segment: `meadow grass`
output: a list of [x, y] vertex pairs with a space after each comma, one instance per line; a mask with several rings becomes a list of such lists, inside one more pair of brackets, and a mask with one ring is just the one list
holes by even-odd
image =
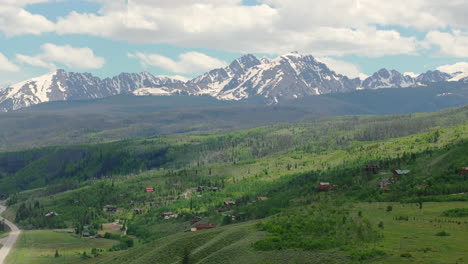
[[[90, 257], [92, 248], [102, 249], [104, 251], [99, 254], [108, 254], [107, 249], [118, 243], [117, 241], [105, 239], [85, 238], [81, 238], [73, 234], [67, 233], [67, 230], [37, 230], [33, 231], [24, 231], [21, 235], [15, 247], [7, 258], [6, 264], [59, 264], [64, 263], [68, 264], [77, 263], [95, 263], [97, 258], [84, 259], [80, 256], [85, 250]], [[60, 257], [54, 257], [56, 250], [58, 250]]]

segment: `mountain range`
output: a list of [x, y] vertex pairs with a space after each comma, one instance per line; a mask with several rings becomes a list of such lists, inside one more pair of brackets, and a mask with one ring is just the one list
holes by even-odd
[[230, 100], [237, 101], [255, 98], [266, 104], [273, 104], [283, 101], [315, 95], [350, 92], [357, 90], [389, 88], [403, 88], [425, 86], [429, 83], [440, 82], [461, 82], [468, 83], [468, 73], [462, 73], [450, 74], [436, 70], [413, 76], [405, 75], [395, 70], [382, 69], [363, 80], [356, 78], [351, 78], [337, 73], [311, 55], [303, 55], [296, 52], [292, 52], [273, 59], [263, 58], [258, 58], [250, 54], [245, 55], [235, 60], [229, 65], [223, 68], [214, 69], [193, 79], [186, 82], [166, 77], [158, 77], [146, 72], [140, 73], [122, 73], [116, 77], [102, 79], [87, 73], [76, 73], [63, 70], [57, 70], [51, 73], [15, 84], [0, 90], [0, 112], [7, 112], [50, 101], [67, 101], [86, 100], [102, 98], [119, 94], [131, 94], [139, 96], [154, 95], [158, 96], [179, 95], [208, 95], [220, 100]]

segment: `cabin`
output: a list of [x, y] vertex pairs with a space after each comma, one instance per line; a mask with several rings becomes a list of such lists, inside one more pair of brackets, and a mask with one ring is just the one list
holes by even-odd
[[154, 188], [152, 187], [149, 187], [145, 188], [145, 190], [146, 193], [150, 193], [154, 192]]
[[144, 214], [144, 210], [140, 209], [134, 209], [134, 213], [138, 215], [140, 215]]
[[462, 168], [459, 172], [460, 177], [461, 176], [466, 175], [468, 174], [468, 167], [466, 167]]
[[380, 166], [377, 164], [368, 164], [364, 169], [365, 171], [375, 173], [379, 171], [380, 170]]
[[164, 212], [159, 215], [165, 218], [164, 219], [168, 220], [169, 219], [173, 218], [177, 218], [178, 216], [179, 215], [172, 212]]
[[46, 214], [45, 213], [45, 217], [49, 217], [49, 218], [57, 216], [59, 216], [59, 214], [55, 212], [50, 212]]
[[236, 205], [235, 201], [226, 201], [225, 200], [224, 205], [229, 206]]
[[197, 224], [195, 228], [198, 230], [208, 229], [212, 229], [217, 227], [216, 226], [215, 224]]
[[212, 187], [211, 190], [213, 192], [218, 192], [219, 190], [219, 188], [217, 187]]
[[117, 210], [118, 208], [112, 205], [107, 205], [105, 206], [104, 206], [103, 210], [106, 212], [113, 213], [117, 212]]
[[332, 185], [328, 182], [320, 182], [317, 186], [316, 184], [316, 188], [320, 190], [335, 190], [336, 188], [337, 187]]
[[382, 189], [387, 187], [391, 185], [392, 184], [390, 180], [388, 179], [382, 179], [379, 183], [380, 188]]
[[410, 170], [395, 170], [391, 171], [393, 172], [393, 178], [394, 180], [398, 180], [401, 176], [408, 175], [406, 174], [410, 173]]
[[205, 186], [198, 186], [197, 188], [197, 192], [203, 192], [205, 190]]
[[268, 197], [257, 197], [257, 200], [260, 201], [264, 201], [268, 200]]
[[192, 218], [191, 223], [193, 224], [198, 222], [202, 220], [202, 218], [198, 216], [196, 216]]
[[81, 236], [85, 237], [89, 237], [92, 235], [88, 232], [85, 232], [81, 234], [83, 235]]

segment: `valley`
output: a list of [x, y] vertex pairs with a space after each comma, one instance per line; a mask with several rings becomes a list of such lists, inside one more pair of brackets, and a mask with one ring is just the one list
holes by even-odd
[[[148, 263], [149, 259], [164, 263], [178, 263], [188, 258], [193, 263], [288, 263], [293, 260], [299, 263], [438, 263], [442, 260], [463, 262], [465, 258], [463, 246], [467, 221], [464, 216], [446, 217], [444, 211], [468, 207], [468, 186], [462, 168], [466, 167], [468, 128], [467, 106], [432, 113], [380, 116], [347, 116], [272, 125], [228, 132], [192, 133], [171, 134], [150, 139], [130, 139], [105, 143], [53, 146], [0, 154], [2, 195], [9, 196], [9, 209], [3, 214], [23, 227], [39, 231], [25, 231], [7, 263], [16, 263], [28, 235], [62, 233], [64, 241], [104, 241], [98, 245], [78, 244], [68, 249], [62, 246], [57, 249], [78, 263], [93, 261], [99, 263]], [[41, 247], [48, 242], [32, 239], [27, 247], [38, 251], [24, 260], [30, 263], [63, 263], [65, 258], [55, 258], [53, 246]], [[116, 220], [123, 230], [106, 238], [89, 238], [66, 234], [66, 230], [104, 235]], [[103, 249], [104, 253], [95, 258], [83, 259], [76, 252], [86, 251], [89, 257], [94, 246]], [[409, 174], [397, 177], [394, 170], [408, 170]], [[307, 243], [295, 243], [301, 236]], [[372, 164], [377, 164], [376, 169], [365, 169]], [[43, 217], [51, 211], [57, 216]], [[313, 225], [301, 224], [316, 219]], [[185, 232], [197, 227], [204, 230]], [[388, 185], [380, 185], [388, 179]]]

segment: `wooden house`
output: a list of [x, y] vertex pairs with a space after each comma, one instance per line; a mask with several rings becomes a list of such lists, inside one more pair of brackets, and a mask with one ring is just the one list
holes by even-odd
[[203, 192], [205, 190], [205, 186], [198, 186], [197, 188], [197, 192]]
[[142, 209], [134, 209], [134, 213], [138, 215], [140, 215], [144, 214], [144, 210]]
[[328, 182], [320, 182], [316, 187], [317, 189], [326, 191], [327, 190], [335, 190], [336, 188], [337, 187], [332, 185]]
[[393, 178], [394, 180], [398, 180], [401, 176], [407, 175], [409, 172], [410, 174], [410, 170], [400, 170], [396, 169], [392, 171], [393, 173]]
[[211, 190], [213, 192], [218, 192], [219, 190], [219, 188], [217, 187], [212, 187]]
[[229, 206], [231, 206], [236, 205], [235, 201], [226, 201], [225, 200], [224, 205]]
[[268, 200], [268, 197], [257, 197], [257, 200], [260, 201], [264, 201]]
[[375, 173], [379, 171], [380, 170], [380, 166], [377, 164], [368, 164], [364, 169], [365, 171]]
[[466, 167], [462, 168], [459, 172], [460, 177], [461, 176], [466, 175], [468, 175], [468, 167]]
[[216, 225], [214, 224], [197, 224], [195, 228], [198, 230], [209, 229], [216, 228]]
[[57, 216], [59, 216], [59, 214], [55, 212], [50, 212], [46, 214], [45, 213], [45, 217], [49, 217], [49, 218]]
[[392, 184], [390, 180], [388, 179], [382, 179], [379, 183], [379, 187], [382, 189], [387, 187], [391, 185]]
[[192, 218], [191, 223], [193, 224], [198, 222], [201, 221], [202, 218], [198, 216], [196, 216]]
[[154, 188], [152, 187], [149, 187], [145, 188], [145, 190], [146, 193], [150, 193], [154, 192]]
[[117, 212], [117, 210], [118, 208], [112, 205], [107, 205], [105, 206], [104, 206], [103, 210], [106, 212], [113, 213]]
[[167, 220], [173, 218], [177, 218], [178, 216], [179, 215], [172, 212], [164, 212], [160, 214], [165, 219]]

